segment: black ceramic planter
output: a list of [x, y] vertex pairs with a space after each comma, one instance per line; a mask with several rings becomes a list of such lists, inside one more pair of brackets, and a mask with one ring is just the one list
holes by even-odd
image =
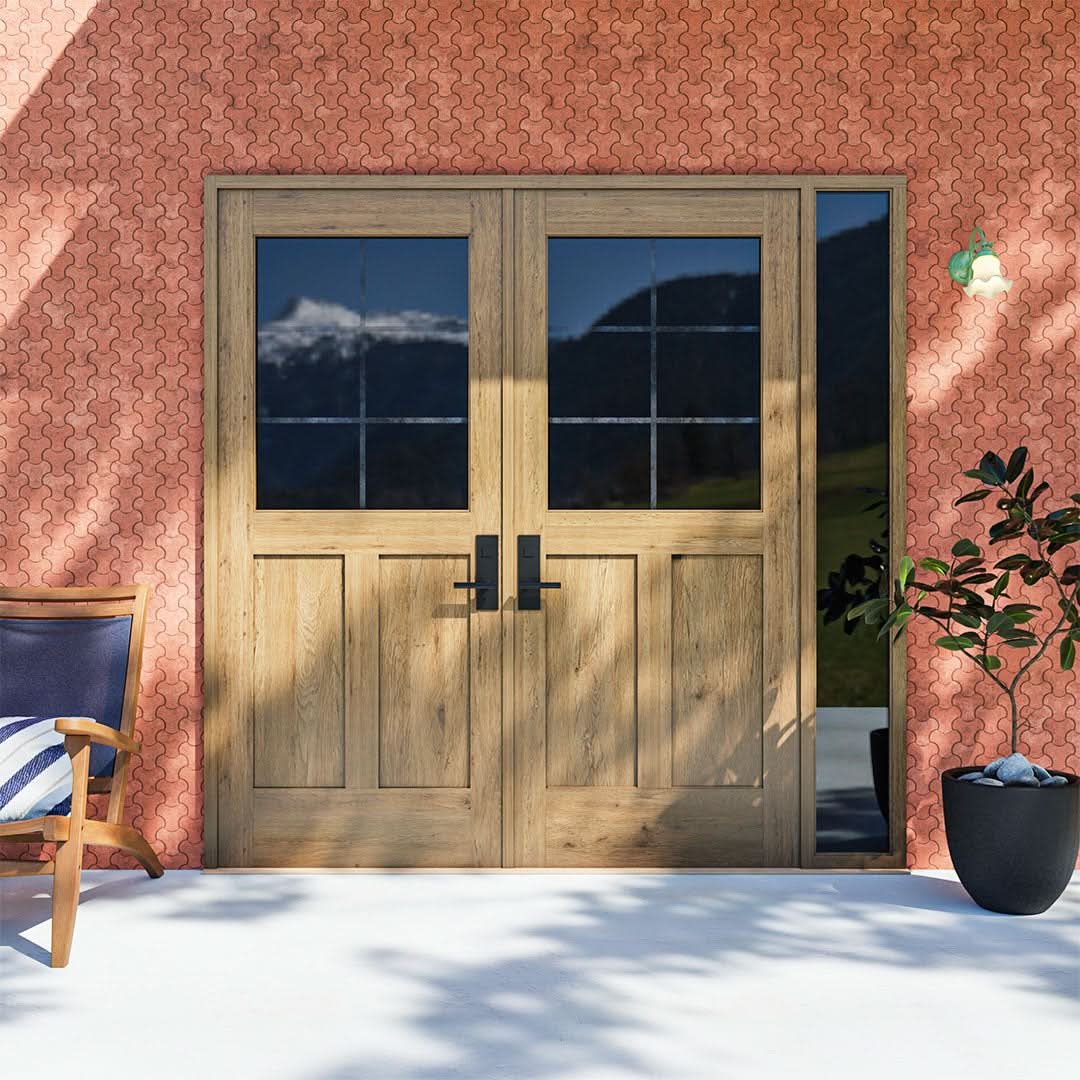
[[889, 740], [890, 731], [888, 727], [872, 729], [869, 733], [869, 739], [873, 785], [876, 799], [880, 811], [887, 824], [889, 821], [889, 798], [890, 776]]
[[1053, 772], [1070, 780], [1067, 785], [1045, 788], [997, 787], [960, 781], [956, 778], [979, 767], [967, 766], [942, 773], [944, 815], [949, 849], [958, 877], [974, 901], [988, 910], [1008, 914], [1038, 914], [1048, 909], [1060, 896], [1070, 879], [1080, 848], [1080, 780], [1072, 774]]

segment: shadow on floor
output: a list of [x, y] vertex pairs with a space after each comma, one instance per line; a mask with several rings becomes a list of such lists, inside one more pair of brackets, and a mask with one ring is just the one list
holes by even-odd
[[[449, 1077], [651, 1076], [656, 1074], [631, 1049], [642, 1030], [634, 1020], [649, 1017], [649, 1004], [634, 1009], [635, 987], [646, 997], [657, 978], [685, 975], [721, 980], [725, 971], [744, 973], [771, 965], [825, 961], [878, 966], [886, 977], [900, 967], [927, 979], [952, 971], [978, 972], [980, 979], [1022, 979], [1024, 987], [1065, 1008], [1080, 1001], [1080, 964], [1066, 925], [1080, 919], [1080, 892], [1075, 887], [1060, 901], [1054, 919], [1004, 917], [976, 908], [957, 881], [930, 877], [784, 876], [681, 876], [620, 878], [617, 889], [575, 888], [568, 893], [568, 911], [546, 925], [533, 925], [520, 943], [521, 959], [471, 963], [419, 962], [415, 949], [373, 946], [360, 952], [356, 960], [418, 983], [431, 1008], [411, 1018], [410, 1027], [420, 1038], [452, 1049], [455, 1060], [430, 1066], [403, 1066], [400, 1060], [357, 1060], [305, 1075], [311, 1080], [338, 1080], [366, 1076], [389, 1080], [445, 1080]], [[709, 1026], [732, 1018], [710, 1015], [700, 999], [687, 998], [685, 1008]], [[923, 919], [916, 912], [945, 913], [946, 919]], [[729, 1075], [717, 1061], [717, 1075]]]

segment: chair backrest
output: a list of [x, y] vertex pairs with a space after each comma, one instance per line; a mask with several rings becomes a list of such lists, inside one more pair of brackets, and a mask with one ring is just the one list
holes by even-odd
[[[132, 736], [136, 714], [148, 588], [145, 584], [99, 588], [0, 588], [0, 716], [85, 716]], [[117, 751], [94, 744], [91, 751], [90, 774], [95, 777], [112, 777]]]

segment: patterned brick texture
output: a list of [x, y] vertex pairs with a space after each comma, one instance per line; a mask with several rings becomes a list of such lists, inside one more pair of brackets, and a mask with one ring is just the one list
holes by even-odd
[[[1077, 488], [1080, 195], [1080, 11], [1072, 1], [694, 0], [400, 0], [236, 3], [196, 0], [0, 0], [5, 79], [0, 89], [0, 312], [3, 340], [0, 440], [1, 581], [7, 584], [149, 582], [153, 589], [140, 727], [145, 753], [133, 779], [129, 811], [171, 867], [199, 866], [201, 858], [201, 633], [202, 179], [208, 173], [905, 173], [909, 180], [909, 543], [920, 551], [945, 548], [959, 518], [954, 477], [984, 445], [1001, 448], [1025, 439], [1063, 491]], [[908, 826], [912, 866], [948, 865], [935, 776], [940, 768], [994, 755], [1005, 745], [1004, 712], [979, 683], [915, 632], [910, 655]], [[1032, 684], [1026, 749], [1055, 766], [1079, 771], [1080, 685], [1048, 670]], [[976, 218], [999, 244], [1015, 289], [995, 303], [965, 299], [943, 269]]]

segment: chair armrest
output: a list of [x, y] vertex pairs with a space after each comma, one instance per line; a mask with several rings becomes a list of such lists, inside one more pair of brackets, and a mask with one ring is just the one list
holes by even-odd
[[118, 750], [133, 753], [139, 753], [141, 748], [139, 743], [130, 737], [110, 727], [85, 718], [60, 718], [55, 721], [55, 730], [66, 736], [84, 736], [92, 742], [110, 746]]

